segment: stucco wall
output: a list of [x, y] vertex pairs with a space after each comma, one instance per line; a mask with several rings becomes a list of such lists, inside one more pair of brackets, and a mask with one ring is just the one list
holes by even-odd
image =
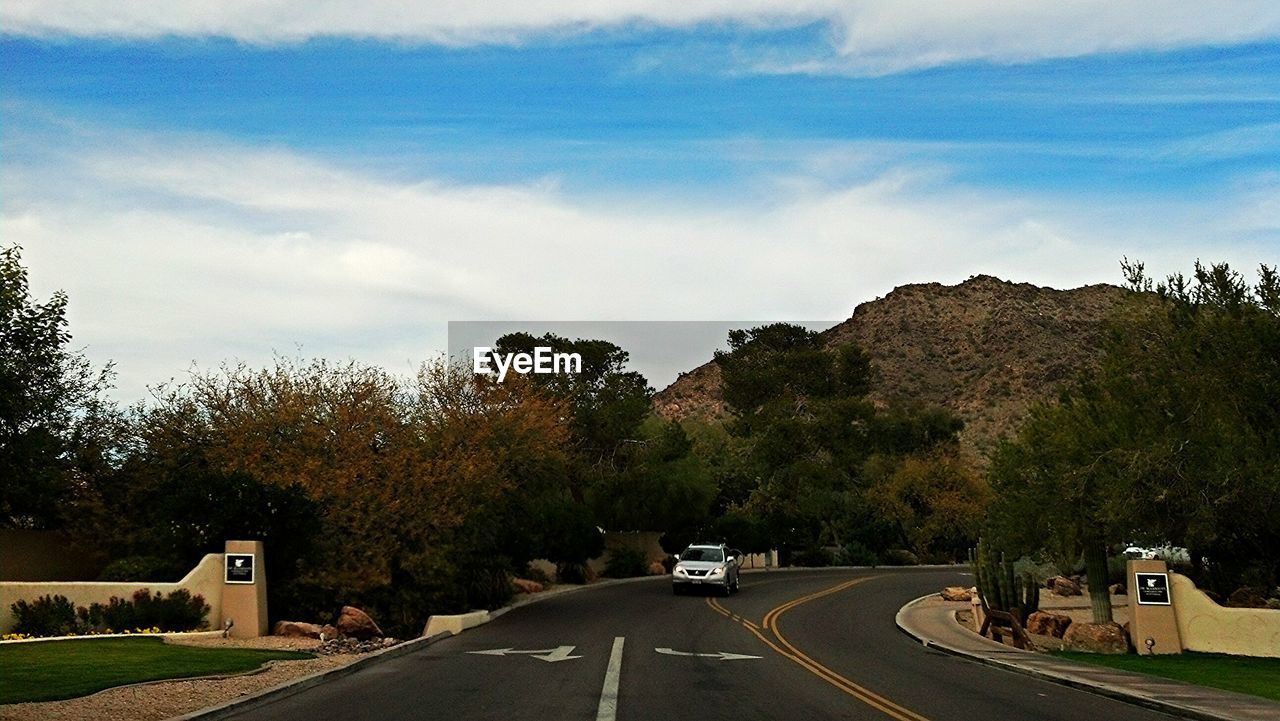
[[15, 622], [10, 606], [20, 600], [33, 601], [46, 595], [63, 595], [78, 607], [96, 603], [106, 603], [113, 597], [129, 599], [140, 588], [167, 594], [182, 587], [193, 595], [202, 595], [211, 609], [206, 619], [211, 627], [216, 626], [221, 618], [222, 576], [222, 554], [207, 554], [196, 567], [176, 583], [88, 582], [0, 582], [0, 633], [10, 632]]
[[1183, 648], [1187, 650], [1253, 656], [1280, 657], [1280, 610], [1231, 608], [1220, 606], [1198, 589], [1188, 577], [1170, 573], [1171, 594]]

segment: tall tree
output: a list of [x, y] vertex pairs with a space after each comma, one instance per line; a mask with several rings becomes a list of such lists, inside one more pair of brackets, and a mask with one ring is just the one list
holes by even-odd
[[71, 338], [66, 317], [67, 295], [59, 290], [42, 304], [30, 296], [27, 268], [22, 265], [19, 247], [0, 248], [0, 525], [27, 527], [52, 527], [63, 523], [63, 511], [73, 494], [79, 473], [96, 468], [111, 445], [110, 431], [117, 414], [103, 393], [110, 387], [111, 367], [96, 371], [82, 354], [68, 348]]

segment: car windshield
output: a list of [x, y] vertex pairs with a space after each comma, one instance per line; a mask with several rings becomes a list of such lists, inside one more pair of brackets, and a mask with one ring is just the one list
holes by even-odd
[[723, 553], [720, 549], [707, 548], [689, 548], [682, 553], [680, 559], [684, 561], [721, 562], [725, 559]]

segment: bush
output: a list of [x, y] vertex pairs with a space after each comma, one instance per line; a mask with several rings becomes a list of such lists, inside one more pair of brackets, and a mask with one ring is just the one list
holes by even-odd
[[610, 555], [603, 575], [612, 578], [627, 578], [648, 575], [648, 567], [645, 555], [636, 549], [628, 548], [619, 548], [610, 551]]
[[103, 569], [98, 578], [99, 581], [145, 582], [173, 582], [181, 579], [185, 569], [173, 560], [152, 556], [126, 556], [111, 562]]
[[919, 565], [918, 557], [911, 551], [904, 549], [888, 549], [883, 556], [883, 561], [885, 565], [894, 566], [908, 566]]
[[141, 589], [129, 600], [112, 597], [107, 604], [95, 603], [86, 608], [82, 607], [76, 611], [82, 624], [93, 630], [119, 632], [140, 628], [157, 628], [162, 631], [179, 632], [201, 629], [207, 626], [205, 618], [211, 609], [200, 594], [193, 597], [187, 590], [179, 589], [166, 596], [158, 592], [153, 595], [148, 589]]
[[73, 604], [64, 596], [52, 596], [46, 595], [31, 603], [21, 600], [11, 605], [11, 610], [16, 619], [13, 632], [35, 636], [60, 636], [76, 632], [76, 611]]
[[582, 584], [587, 582], [591, 572], [585, 563], [562, 563], [557, 565], [557, 579], [559, 583], [572, 584]]
[[550, 584], [551, 579], [545, 571], [540, 567], [529, 564], [525, 568], [520, 577], [546, 585]]
[[877, 554], [860, 542], [855, 540], [845, 545], [838, 552], [838, 565], [863, 566], [876, 566], [880, 562]]

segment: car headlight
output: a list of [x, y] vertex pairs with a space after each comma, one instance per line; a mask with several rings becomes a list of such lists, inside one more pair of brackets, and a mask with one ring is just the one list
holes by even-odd
[[715, 568], [710, 571], [709, 575], [714, 576], [722, 575], [725, 571], [725, 567], [721, 566]]
[[676, 565], [673, 569], [673, 574], [680, 575], [684, 575], [686, 572], [684, 568], [680, 565]]

